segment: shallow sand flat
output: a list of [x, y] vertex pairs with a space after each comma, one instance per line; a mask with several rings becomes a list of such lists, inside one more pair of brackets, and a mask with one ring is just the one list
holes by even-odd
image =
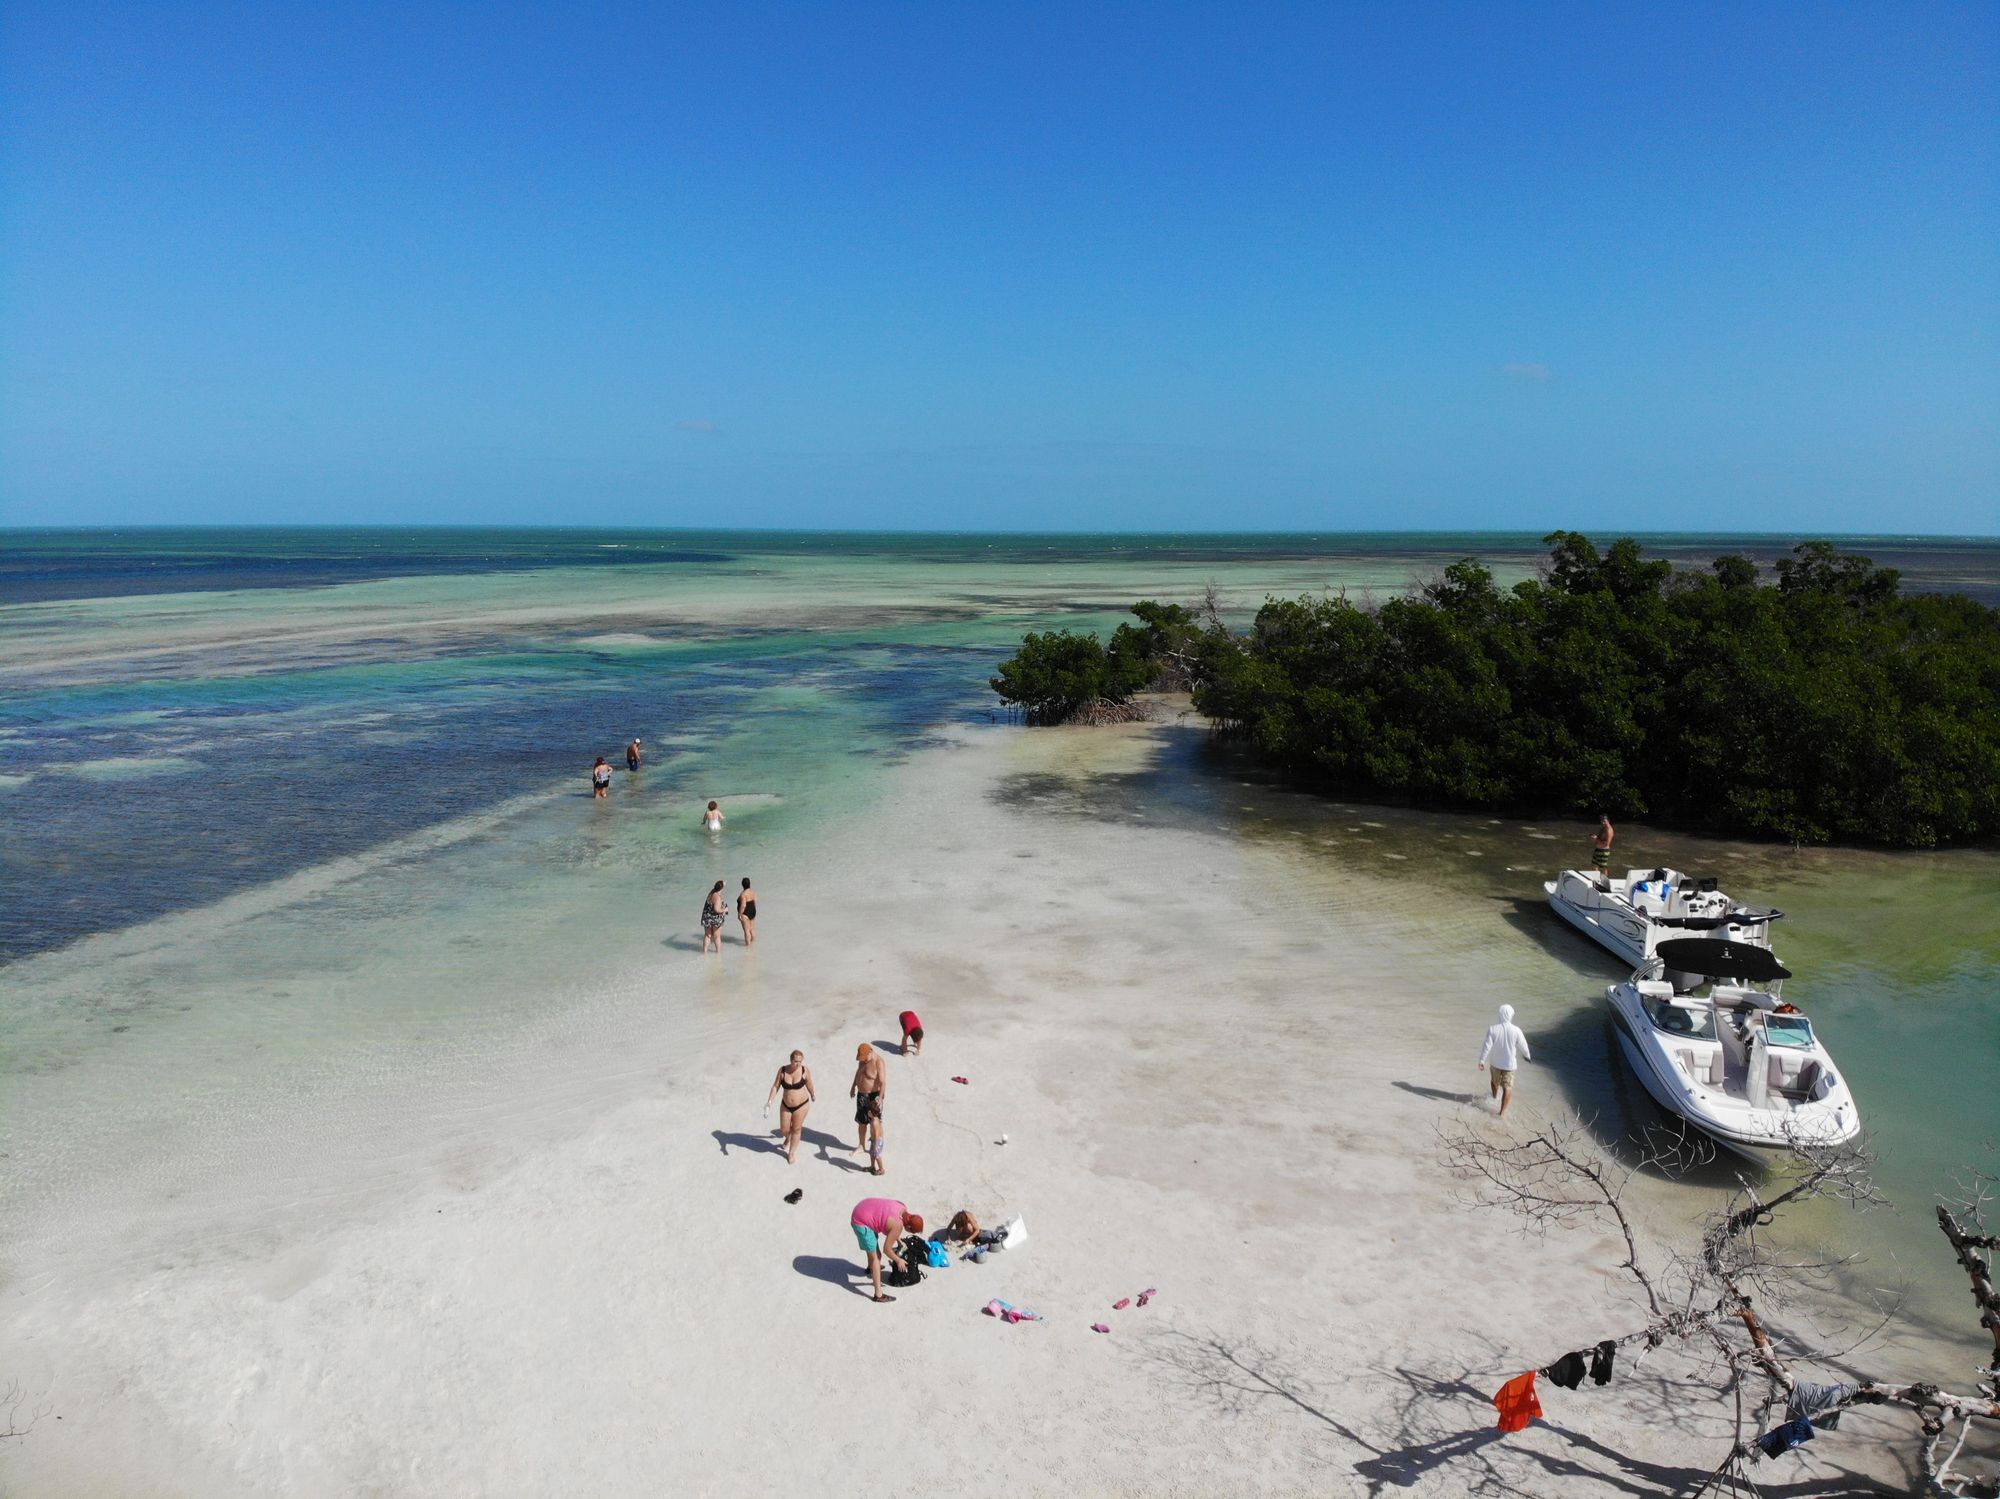
[[[1603, 1390], [1545, 1393], [1551, 1425], [1499, 1439], [1487, 1397], [1511, 1373], [1638, 1319], [1609, 1273], [1613, 1245], [1595, 1233], [1524, 1243], [1506, 1219], [1459, 1209], [1436, 1161], [1435, 1123], [1478, 1115], [1452, 1097], [1480, 1091], [1470, 1060], [1493, 996], [1459, 991], [1465, 963], [1369, 878], [1308, 878], [1297, 857], [1230, 832], [1063, 812], [1070, 788], [1153, 755], [1164, 731], [968, 734], [907, 764], [877, 824], [766, 901], [766, 941], [715, 960], [668, 947], [636, 978], [662, 1006], [703, 1011], [669, 1046], [573, 1040], [548, 1056], [563, 1115], [527, 1145], [456, 1142], [435, 1118], [412, 1118], [409, 1181], [360, 1205], [306, 1173], [298, 1191], [340, 1204], [313, 1227], [174, 1222], [170, 1242], [139, 1221], [22, 1253], [7, 1281], [0, 1357], [52, 1411], [0, 1460], [11, 1493], [40, 1494], [851, 1494], [893, 1488], [984, 1494], [1654, 1493], [1679, 1487], [1719, 1445], [1720, 1406], [1677, 1407], [1676, 1432], [1657, 1417], [1678, 1367], [1661, 1358]], [[885, 1308], [856, 1293], [848, 1209], [874, 1185], [850, 1165], [846, 1086], [857, 1041], [887, 1041], [906, 1003], [922, 1012], [932, 1039], [921, 1059], [890, 1058], [888, 1191], [941, 1222], [953, 1207], [1028, 1218], [1029, 1248], [938, 1273]], [[790, 1046], [805, 1047], [822, 1092], [796, 1169], [773, 1153], [757, 1105]], [[1768, 1479], [1773, 1494], [1877, 1492], [1847, 1471], [1878, 1459], [1860, 1418]], [[1037, 1309], [1045, 1323], [1006, 1327], [976, 1310], [994, 1295]], [[1150, 1285], [1163, 1295], [1144, 1311], [1109, 1305]], [[591, 1069], [618, 1081], [589, 1103]], [[1554, 1102], [1531, 1068], [1526, 1100]]]

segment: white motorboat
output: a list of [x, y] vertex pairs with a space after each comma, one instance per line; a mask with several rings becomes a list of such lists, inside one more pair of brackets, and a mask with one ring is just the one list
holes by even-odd
[[[1856, 1139], [1861, 1127], [1858, 1106], [1807, 1016], [1782, 998], [1782, 981], [1791, 975], [1767, 948], [1716, 939], [1680, 937], [1664, 941], [1630, 980], [1606, 988], [1607, 999], [1626, 1060], [1655, 1101], [1735, 1152], [1760, 1162], [1801, 1145], [1840, 1145]], [[1708, 993], [1680, 993], [1660, 975], [1666, 966], [1702, 976]]]
[[[1719, 891], [1715, 879], [1694, 880], [1671, 868], [1630, 869], [1622, 880], [1579, 869], [1564, 870], [1556, 880], [1543, 883], [1555, 913], [1630, 964], [1642, 966], [1662, 942], [1698, 933], [1735, 943], [1770, 949], [1770, 924], [1784, 915], [1774, 908], [1750, 906]], [[1681, 991], [1695, 986], [1699, 976], [1670, 969], [1661, 976]]]

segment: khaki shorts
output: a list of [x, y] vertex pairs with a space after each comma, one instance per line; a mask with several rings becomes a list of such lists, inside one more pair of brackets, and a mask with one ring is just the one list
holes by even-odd
[[1515, 1079], [1515, 1069], [1490, 1068], [1490, 1074], [1494, 1084], [1504, 1089], [1511, 1089]]

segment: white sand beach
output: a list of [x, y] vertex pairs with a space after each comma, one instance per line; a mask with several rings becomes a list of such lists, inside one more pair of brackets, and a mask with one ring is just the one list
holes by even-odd
[[[0, 1364], [48, 1412], [1, 1456], [7, 1491], [23, 1495], [1260, 1494], [1649, 1494], [1671, 1491], [1721, 1451], [1725, 1406], [1687, 1402], [1664, 1355], [1602, 1389], [1544, 1391], [1548, 1422], [1503, 1439], [1487, 1400], [1506, 1378], [1583, 1342], [1639, 1327], [1600, 1233], [1524, 1241], [1507, 1219], [1462, 1208], [1438, 1162], [1438, 1122], [1483, 1118], [1473, 1057], [1496, 996], [1463, 986], [1463, 945], [1492, 939], [1458, 918], [1428, 929], [1397, 888], [1214, 826], [1172, 826], [1141, 803], [1117, 815], [1053, 815], [1085, 775], [1144, 763], [1177, 729], [962, 733], [908, 761], [866, 828], [829, 838], [785, 880], [761, 875], [763, 941], [704, 959], [680, 931], [629, 972], [620, 1005], [541, 1037], [534, 1067], [507, 1076], [519, 1129], [457, 1129], [449, 1079], [365, 1182], [317, 1137], [339, 1110], [325, 1099], [261, 1126], [287, 1139], [258, 1187], [164, 1176], [145, 1214], [91, 1212], [81, 1185], [46, 1223], [18, 1225], [0, 1313]], [[1027, 1248], [937, 1272], [884, 1307], [862, 1296], [848, 1210], [880, 1187], [941, 1225], [953, 1209], [1027, 1219]], [[847, 1086], [857, 1043], [891, 1044], [902, 1008], [920, 1010], [929, 1034], [921, 1057], [889, 1056], [888, 1178], [877, 1185], [854, 1164]], [[1908, 1482], [1856, 1412], [1845, 1431], [1766, 1480], [1772, 1494], [1870, 1493]], [[798, 1165], [785, 1165], [758, 1106], [791, 1047], [805, 1049], [820, 1091]], [[1009, 1327], [979, 1312], [996, 1295], [1039, 1312], [1043, 1321]], [[1556, 1091], [1530, 1066], [1521, 1106], [1557, 1108]], [[1663, 1192], [1652, 1205], [1663, 1232], [1678, 1228], [1689, 1201]], [[1111, 1310], [1151, 1286], [1153, 1305]]]

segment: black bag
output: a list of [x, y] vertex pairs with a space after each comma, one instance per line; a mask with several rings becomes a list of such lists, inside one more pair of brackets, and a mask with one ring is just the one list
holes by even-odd
[[905, 1268], [898, 1271], [892, 1262], [884, 1271], [882, 1279], [885, 1286], [903, 1288], [919, 1284], [923, 1278], [923, 1267], [927, 1261], [923, 1240], [915, 1235], [907, 1235], [897, 1250], [904, 1262]]

